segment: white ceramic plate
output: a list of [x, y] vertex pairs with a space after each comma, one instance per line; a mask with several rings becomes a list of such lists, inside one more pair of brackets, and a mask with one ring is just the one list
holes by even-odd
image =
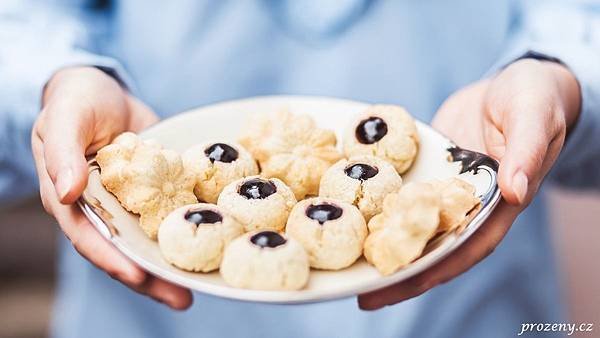
[[[496, 183], [497, 163], [487, 156], [455, 147], [452, 142], [425, 124], [417, 122], [420, 139], [420, 152], [410, 171], [402, 176], [405, 182], [443, 178], [458, 175], [475, 185], [477, 194], [482, 200], [481, 208], [472, 212], [472, 219], [462, 232], [446, 234], [429, 243], [424, 255], [411, 264], [392, 275], [383, 277], [362, 258], [350, 267], [339, 272], [313, 270], [308, 285], [300, 291], [262, 291], [239, 289], [226, 285], [218, 273], [191, 273], [180, 270], [167, 263], [162, 257], [157, 243], [149, 239], [138, 226], [138, 217], [124, 210], [113, 195], [106, 191], [100, 181], [98, 167], [91, 160], [89, 184], [78, 204], [97, 229], [123, 253], [150, 273], [179, 285], [208, 294], [238, 300], [286, 304], [322, 301], [351, 296], [381, 288], [406, 279], [428, 268], [446, 256], [472, 235], [489, 215], [499, 200], [500, 193]], [[321, 97], [274, 96], [253, 98], [222, 103], [201, 108], [184, 113], [158, 123], [140, 134], [144, 138], [153, 138], [167, 148], [182, 151], [192, 145], [210, 140], [234, 141], [253, 113], [274, 111], [287, 109], [294, 113], [305, 113], [314, 117], [319, 126], [334, 130], [340, 141], [343, 130], [352, 117], [364, 110], [368, 104], [352, 101]]]

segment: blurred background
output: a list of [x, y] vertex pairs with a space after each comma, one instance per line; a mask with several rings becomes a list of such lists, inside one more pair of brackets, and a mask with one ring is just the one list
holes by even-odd
[[[51, 218], [45, 214], [37, 198], [9, 207], [0, 208], [0, 338], [22, 338], [45, 337], [51, 316], [54, 285], [56, 244], [57, 236], [61, 236]], [[575, 323], [585, 322], [600, 325], [600, 270], [597, 265], [600, 254], [600, 195], [589, 194], [550, 189], [551, 228], [562, 278], [563, 294], [569, 310], [569, 321]], [[572, 337], [600, 337], [600, 327], [595, 327], [593, 333], [575, 333]]]

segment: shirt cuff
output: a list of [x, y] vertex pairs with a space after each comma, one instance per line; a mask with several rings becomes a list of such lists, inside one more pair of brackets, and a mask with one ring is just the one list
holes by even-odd
[[135, 92], [135, 88], [132, 80], [121, 64], [115, 59], [90, 53], [82, 50], [75, 50], [66, 55], [58, 56], [53, 58], [54, 60], [48, 60], [48, 64], [41, 70], [40, 75], [43, 85], [45, 86], [55, 73], [61, 69], [71, 67], [85, 66], [90, 67], [95, 67], [116, 80], [122, 87], [130, 92]]

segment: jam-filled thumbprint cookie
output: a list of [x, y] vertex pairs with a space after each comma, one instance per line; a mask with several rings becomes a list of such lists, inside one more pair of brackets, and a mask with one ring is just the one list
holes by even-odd
[[261, 290], [297, 290], [303, 288], [308, 282], [310, 268], [307, 255], [300, 243], [294, 239], [270, 230], [255, 232], [251, 232], [237, 238], [226, 248], [221, 266], [220, 272], [225, 282], [234, 287]]
[[182, 207], [175, 210], [164, 219], [159, 228], [158, 235], [159, 247], [164, 258], [173, 265], [186, 271], [203, 272], [208, 272], [219, 268], [224, 251], [229, 242], [243, 233], [243, 227], [232, 217], [215, 205], [200, 203]]
[[296, 200], [292, 191], [287, 185], [277, 178], [262, 178], [258, 176], [250, 176], [230, 183], [225, 188], [219, 197], [217, 204], [243, 224], [246, 232], [261, 229], [269, 229], [279, 231], [283, 230], [287, 219], [291, 209], [296, 204]]
[[359, 155], [374, 155], [390, 162], [401, 175], [409, 169], [417, 155], [419, 142], [418, 132], [414, 119], [404, 108], [393, 105], [373, 105], [355, 119], [346, 130], [344, 138], [344, 151], [347, 157]]
[[249, 152], [244, 149], [241, 145], [234, 143], [227, 143], [211, 142], [194, 146], [185, 151], [182, 155], [184, 165], [195, 178], [194, 192], [200, 201], [211, 203], [216, 203], [219, 195], [225, 186], [234, 181], [244, 177], [258, 174], [259, 170], [255, 160]]
[[402, 179], [393, 166], [384, 160], [373, 156], [357, 156], [346, 160], [341, 160], [328, 169], [323, 176], [320, 185], [320, 189], [319, 196], [338, 199], [354, 205], [359, 209], [367, 221], [375, 215], [381, 212], [381, 207], [385, 196], [400, 189], [402, 183]]
[[286, 234], [300, 242], [308, 254], [311, 267], [319, 269], [336, 270], [342, 269], [351, 265], [362, 255], [363, 245], [368, 233], [366, 222], [358, 209], [349, 203], [334, 199], [317, 197], [304, 200], [299, 202], [292, 211], [286, 226]]

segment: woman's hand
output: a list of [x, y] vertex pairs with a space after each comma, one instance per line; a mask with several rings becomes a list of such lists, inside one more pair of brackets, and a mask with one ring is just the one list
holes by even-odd
[[192, 296], [190, 291], [149, 275], [125, 257], [100, 235], [78, 208], [72, 204], [79, 198], [87, 184], [88, 170], [85, 155], [94, 154], [98, 149], [107, 144], [117, 135], [125, 131], [139, 131], [158, 120], [157, 116], [146, 106], [123, 90], [115, 80], [96, 68], [84, 67], [64, 69], [56, 73], [48, 83], [43, 94], [42, 110], [34, 126], [32, 134], [32, 147], [40, 184], [40, 193], [42, 202], [46, 211], [56, 218], [62, 230], [78, 252], [88, 260], [111, 276], [138, 292], [149, 296], [175, 309], [185, 309], [192, 304]]
[[577, 120], [581, 102], [579, 84], [568, 68], [556, 63], [524, 59], [510, 65], [491, 79], [478, 82], [455, 93], [441, 106], [432, 123], [434, 127], [464, 148], [486, 153], [498, 160], [500, 164], [498, 181], [503, 199], [490, 217], [473, 236], [453, 253], [435, 266], [406, 281], [358, 297], [359, 306], [366, 310], [372, 310], [403, 301], [416, 296], [465, 272], [492, 252], [502, 239], [518, 215], [533, 199], [542, 181], [556, 160], [563, 146], [567, 132]]

